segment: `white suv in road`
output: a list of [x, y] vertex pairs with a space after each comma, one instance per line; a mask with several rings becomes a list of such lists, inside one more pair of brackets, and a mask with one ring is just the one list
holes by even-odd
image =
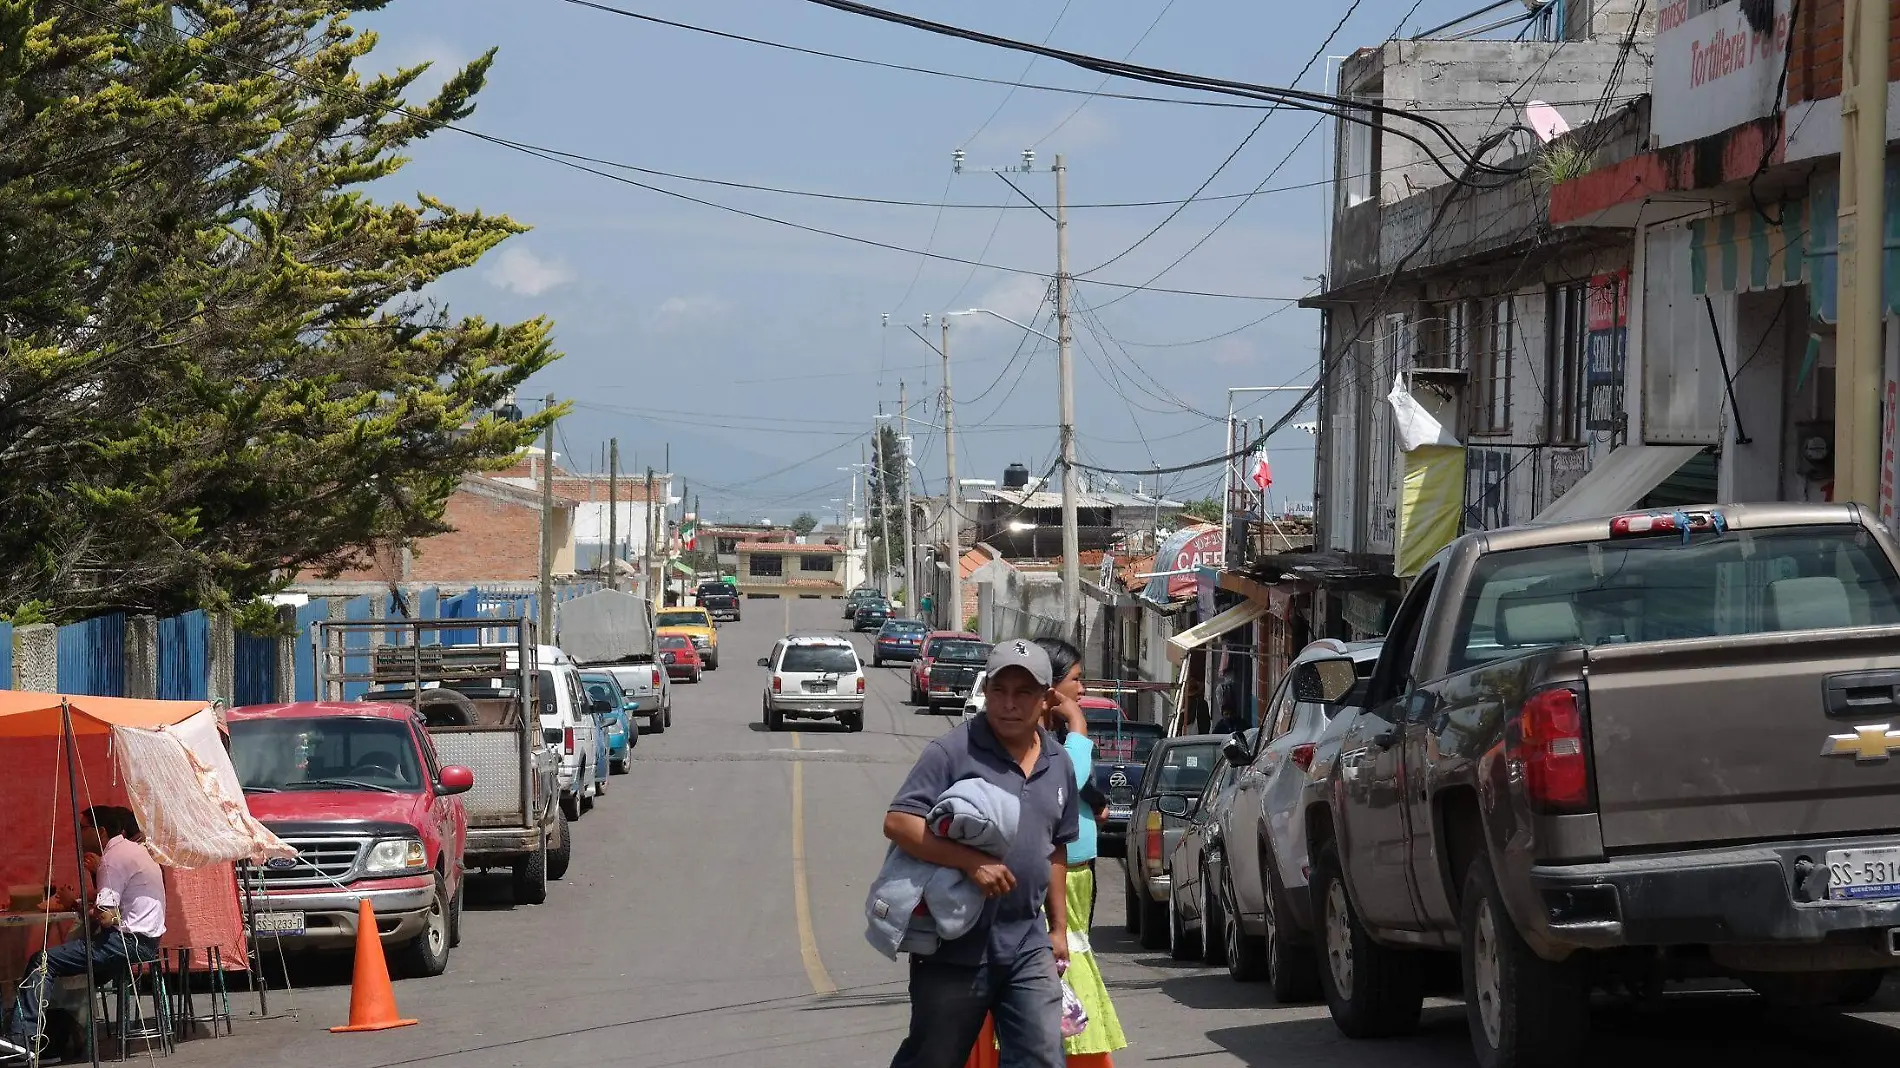
[[852, 643], [841, 635], [792, 636], [785, 637], [775, 644], [769, 656], [757, 662], [771, 672], [763, 692], [763, 721], [770, 730], [781, 730], [786, 719], [835, 720], [853, 732], [862, 731], [866, 684], [863, 666]]

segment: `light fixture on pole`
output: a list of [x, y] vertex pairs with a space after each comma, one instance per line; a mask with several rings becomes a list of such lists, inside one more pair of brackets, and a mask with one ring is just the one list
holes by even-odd
[[1038, 541], [1039, 524], [1021, 521], [1013, 521], [1007, 526], [1010, 531], [1017, 534], [1027, 532], [1031, 534], [1031, 557], [1040, 561]]

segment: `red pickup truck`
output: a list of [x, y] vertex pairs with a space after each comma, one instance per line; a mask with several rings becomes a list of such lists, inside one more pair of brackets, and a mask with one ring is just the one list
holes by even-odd
[[307, 702], [234, 708], [228, 715], [232, 758], [253, 816], [299, 851], [297, 857], [273, 860], [256, 870], [254, 888], [261, 891], [253, 936], [284, 949], [348, 949], [356, 942], [360, 901], [367, 899], [375, 911], [381, 939], [405, 974], [430, 977], [445, 971], [450, 949], [459, 942], [467, 823], [461, 796], [475, 784], [469, 768], [441, 765], [423, 719], [405, 704]]

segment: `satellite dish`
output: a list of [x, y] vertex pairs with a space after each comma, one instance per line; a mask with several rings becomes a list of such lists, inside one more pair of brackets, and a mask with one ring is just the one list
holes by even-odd
[[1571, 131], [1568, 123], [1554, 107], [1542, 101], [1531, 101], [1524, 107], [1526, 124], [1531, 127], [1542, 141], [1547, 143]]

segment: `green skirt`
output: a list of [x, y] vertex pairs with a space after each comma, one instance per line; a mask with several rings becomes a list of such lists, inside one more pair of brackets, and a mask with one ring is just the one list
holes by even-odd
[[1070, 963], [1064, 977], [1087, 1011], [1089, 1023], [1083, 1034], [1064, 1040], [1066, 1054], [1093, 1054], [1108, 1053], [1125, 1048], [1127, 1044], [1121, 1025], [1111, 1002], [1089, 940], [1089, 917], [1095, 889], [1093, 869], [1077, 867], [1069, 869], [1066, 886]]

